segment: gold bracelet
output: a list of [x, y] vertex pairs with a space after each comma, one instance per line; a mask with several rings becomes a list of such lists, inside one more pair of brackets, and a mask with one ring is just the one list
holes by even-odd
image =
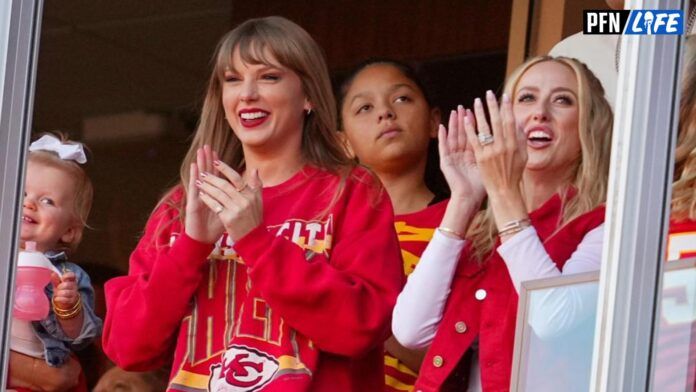
[[525, 218], [523, 219], [510, 221], [503, 225], [499, 230], [499, 232], [503, 232], [510, 229], [517, 228], [522, 227], [520, 228], [525, 228], [531, 225], [531, 222], [529, 218]]
[[526, 228], [531, 226], [531, 222], [529, 218], [524, 218], [526, 219], [517, 220], [506, 223], [498, 232], [498, 236], [501, 237], [518, 233]]
[[71, 312], [78, 308], [81, 304], [81, 297], [82, 296], [78, 295], [78, 298], [74, 305], [70, 306], [72, 307], [68, 309], [61, 308], [55, 301], [55, 295], [52, 299], [52, 303], [54, 311], [56, 311], [60, 313], [64, 313]]
[[464, 235], [461, 233], [457, 231], [450, 229], [449, 228], [440, 226], [437, 229], [442, 232], [445, 233], [452, 235], [459, 239], [463, 240], [464, 239]]
[[80, 307], [75, 310], [71, 312], [67, 313], [56, 313], [56, 317], [62, 320], [68, 320], [74, 318], [79, 315], [82, 310], [82, 307]]
[[501, 237], [512, 235], [518, 233], [524, 229], [522, 228], [511, 228], [504, 231], [502, 231], [498, 233], [498, 236]]
[[78, 299], [74, 305], [69, 309], [63, 309], [58, 306], [55, 302], [55, 297], [52, 298], [53, 311], [59, 319], [67, 320], [75, 317], [79, 314], [82, 309], [82, 304], [81, 297], [82, 296], [78, 295]]
[[56, 313], [56, 317], [63, 320], [68, 320], [73, 318], [77, 316], [82, 310], [82, 308], [79, 308], [74, 311], [70, 313], [60, 314], [61, 313]]
[[81, 303], [77, 305], [79, 306], [74, 307], [69, 310], [62, 310], [54, 308], [54, 312], [58, 317], [67, 318], [74, 317], [82, 308]]

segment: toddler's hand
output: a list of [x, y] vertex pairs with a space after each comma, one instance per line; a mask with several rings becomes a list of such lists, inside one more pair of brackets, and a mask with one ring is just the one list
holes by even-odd
[[62, 274], [62, 278], [56, 274], [52, 274], [53, 294], [53, 301], [56, 307], [63, 309], [71, 309], [77, 302], [79, 298], [78, 286], [77, 285], [75, 272], [66, 272]]

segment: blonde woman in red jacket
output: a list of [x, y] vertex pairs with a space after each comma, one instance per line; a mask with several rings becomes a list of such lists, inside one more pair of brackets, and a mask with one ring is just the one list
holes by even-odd
[[[581, 62], [565, 58], [538, 57], [525, 62], [509, 78], [500, 104], [490, 90], [485, 98], [490, 114], [490, 122], [485, 118], [483, 102], [477, 98], [472, 112], [461, 107], [450, 116], [448, 131], [442, 127], [439, 134], [441, 166], [452, 192], [452, 199], [439, 228], [399, 297], [393, 319], [393, 335], [407, 347], [416, 348], [430, 345], [415, 387], [417, 391], [462, 390], [504, 391], [509, 389], [518, 289], [522, 281], [599, 269], [611, 136], [612, 114], [600, 83]], [[580, 298], [567, 292], [557, 296], [549, 305], [562, 309], [556, 317], [536, 326], [548, 334], [564, 329], [565, 320], [575, 319], [582, 310]], [[488, 198], [488, 207], [477, 214], [484, 192]]]
[[182, 164], [180, 184], [166, 194], [152, 214], [142, 239], [131, 256], [129, 275], [111, 280], [105, 287], [108, 309], [103, 339], [105, 352], [117, 365], [128, 370], [150, 370], [173, 360], [169, 391], [371, 391], [383, 388], [382, 344], [389, 335], [389, 317], [402, 282], [401, 262], [391, 206], [375, 177], [352, 164], [337, 136], [335, 106], [326, 65], [318, 45], [302, 28], [284, 18], [270, 17], [246, 21], [223, 37], [217, 50], [200, 121], [192, 145]]

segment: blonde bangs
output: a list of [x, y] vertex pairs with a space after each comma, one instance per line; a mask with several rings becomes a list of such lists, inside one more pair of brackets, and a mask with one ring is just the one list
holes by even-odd
[[[224, 82], [224, 75], [227, 70], [234, 70], [233, 60], [234, 54], [237, 50], [243, 63], [249, 65], [255, 65], [262, 64], [273, 67], [282, 67], [283, 61], [275, 49], [270, 46], [267, 41], [258, 36], [250, 35], [241, 35], [229, 36], [222, 42], [216, 60], [215, 71], [220, 82]], [[271, 61], [269, 54], [273, 55], [278, 61]]]

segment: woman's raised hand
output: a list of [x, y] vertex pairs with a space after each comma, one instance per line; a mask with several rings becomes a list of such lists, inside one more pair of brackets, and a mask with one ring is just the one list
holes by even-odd
[[213, 163], [219, 160], [216, 153], [207, 145], [197, 150], [196, 163], [192, 163], [190, 167], [189, 180], [186, 205], [185, 231], [188, 236], [196, 240], [207, 243], [214, 243], [222, 234], [224, 230], [224, 226], [216, 214], [205, 204], [201, 198], [201, 193], [197, 184], [202, 182], [202, 174], [207, 173], [216, 174], [217, 171]]
[[456, 110], [451, 112], [447, 129], [440, 124], [438, 136], [438, 144], [440, 159], [440, 167], [451, 190], [451, 198], [460, 202], [470, 202], [478, 206], [485, 196], [485, 191], [471, 144], [475, 140], [468, 140], [464, 128], [464, 122], [467, 114], [461, 105]]
[[464, 128], [473, 148], [475, 157], [489, 200], [498, 230], [502, 230], [509, 223], [527, 218], [527, 212], [520, 185], [527, 158], [526, 141], [523, 133], [517, 129], [510, 100], [507, 95], [503, 95], [502, 104], [500, 108], [493, 92], [488, 91], [486, 97], [490, 118], [490, 124], [487, 122], [481, 100], [477, 98], [474, 103], [475, 123], [471, 112], [464, 120]]
[[230, 237], [234, 240], [238, 240], [258, 226], [262, 224], [263, 217], [262, 184], [258, 174], [258, 170], [253, 170], [246, 184], [241, 175], [223, 162], [216, 159], [213, 164], [218, 172], [222, 174], [222, 178], [209, 172], [202, 173], [202, 181], [196, 183], [200, 191], [199, 196], [210, 212], [215, 213]]
[[477, 98], [474, 103], [475, 123], [470, 111], [464, 119], [464, 128], [473, 148], [475, 159], [489, 197], [494, 199], [497, 195], [514, 194], [519, 193], [520, 182], [527, 159], [526, 143], [523, 133], [517, 130], [510, 100], [508, 96], [504, 94], [500, 108], [494, 94], [489, 90], [486, 95], [490, 118], [490, 125], [486, 119], [482, 101]]

